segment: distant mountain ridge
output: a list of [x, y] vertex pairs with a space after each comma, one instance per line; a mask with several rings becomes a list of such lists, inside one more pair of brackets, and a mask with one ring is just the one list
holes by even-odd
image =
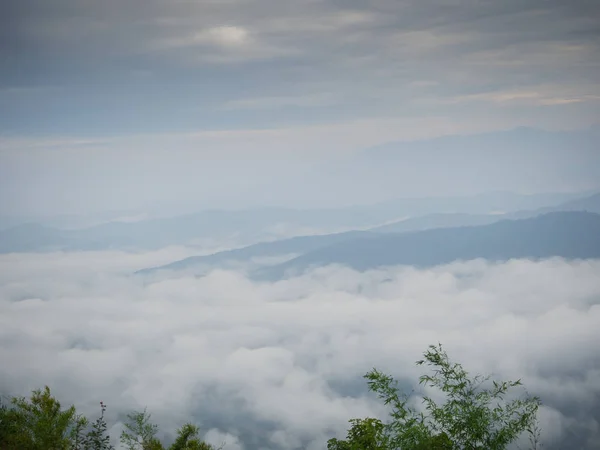
[[[436, 214], [408, 219], [369, 230], [313, 236], [307, 236], [257, 244], [211, 255], [192, 257], [163, 266], [155, 268], [144, 269], [138, 272], [147, 274], [161, 270], [184, 270], [202, 266], [206, 268], [221, 268], [234, 261], [239, 262], [247, 262], [254, 258], [258, 258], [289, 255], [298, 256], [340, 242], [347, 242], [353, 238], [375, 236], [385, 233], [413, 232], [441, 228], [488, 225], [509, 219], [532, 218], [546, 212], [546, 209], [531, 211], [522, 211], [507, 215]], [[565, 203], [565, 209], [579, 207], [589, 210], [595, 209], [600, 214], [600, 193], [579, 200]], [[551, 208], [559, 212], [562, 205]]]
[[465, 213], [478, 214], [507, 209], [513, 211], [530, 207], [542, 207], [577, 198], [582, 194], [546, 194], [522, 195], [506, 192], [494, 192], [475, 196], [439, 198], [406, 198], [380, 204], [321, 210], [298, 210], [282, 208], [269, 208], [235, 211], [208, 211], [170, 218], [150, 219], [133, 222], [111, 222], [85, 229], [65, 230], [34, 224], [24, 224], [0, 230], [0, 253], [15, 252], [61, 251], [118, 249], [125, 250], [150, 250], [172, 245], [193, 245], [201, 239], [233, 240], [241, 245], [263, 241], [296, 236], [338, 233], [342, 231], [365, 229], [404, 217], [435, 213]]
[[327, 235], [304, 236], [271, 242], [264, 242], [237, 249], [230, 250], [204, 256], [196, 256], [190, 257], [159, 267], [139, 270], [136, 274], [147, 274], [162, 270], [184, 270], [190, 268], [212, 268], [219, 267], [233, 261], [248, 261], [253, 259], [304, 253], [335, 243], [349, 241], [370, 234], [369, 232], [352, 231], [350, 232]]
[[443, 264], [458, 260], [480, 258], [498, 260], [517, 258], [544, 258], [556, 256], [568, 258], [600, 258], [600, 214], [585, 212], [553, 212], [526, 219], [502, 220], [487, 225], [441, 228], [400, 233], [353, 232], [321, 236], [310, 236], [254, 245], [235, 250], [181, 260], [161, 267], [141, 270], [138, 274], [151, 274], [159, 271], [198, 270], [204, 272], [218, 268], [225, 268], [231, 261], [246, 262], [254, 258], [292, 254], [288, 261], [270, 266], [255, 268], [252, 272], [254, 277], [270, 279], [280, 279], [288, 273], [298, 274], [312, 267], [334, 264], [344, 265], [360, 270], [364, 270], [389, 265], [404, 265], [427, 266]]
[[563, 211], [586, 211], [600, 214], [600, 192], [590, 196], [567, 201], [555, 206], [544, 207], [534, 210], [522, 210], [510, 213], [502, 214], [477, 214], [455, 213], [444, 213], [430, 214], [418, 217], [411, 218], [377, 227], [371, 229], [371, 231], [380, 232], [402, 232], [460, 226], [470, 226], [491, 224], [500, 220], [531, 218], [545, 213]]
[[600, 214], [585, 212], [552, 212], [531, 219], [503, 220], [489, 225], [449, 228], [442, 228], [413, 232], [374, 235], [332, 245], [310, 252], [279, 265], [261, 269], [254, 274], [259, 277], [272, 280], [300, 274], [311, 268], [334, 264], [344, 265], [362, 271], [386, 266], [403, 265], [427, 267], [448, 263], [459, 260], [469, 260], [481, 258], [494, 261], [503, 261], [516, 258], [538, 258], [561, 257], [575, 259], [600, 258]]
[[490, 224], [506, 218], [506, 215], [502, 214], [497, 215], [489, 214], [445, 213], [436, 213], [407, 219], [374, 228], [370, 231], [382, 233], [390, 233], [407, 232], [440, 228], [464, 226], [473, 226]]

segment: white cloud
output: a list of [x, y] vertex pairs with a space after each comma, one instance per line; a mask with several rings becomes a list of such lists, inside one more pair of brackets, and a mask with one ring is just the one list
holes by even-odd
[[205, 27], [198, 30], [193, 30], [183, 34], [179, 31], [173, 35], [154, 39], [151, 50], [173, 55], [173, 52], [182, 50], [184, 52], [174, 57], [186, 66], [201, 64], [231, 64], [274, 59], [296, 55], [299, 51], [294, 46], [282, 45], [260, 36], [260, 32], [255, 32], [245, 26], [219, 25]]
[[600, 95], [593, 94], [598, 91], [598, 86], [581, 86], [568, 88], [557, 86], [539, 85], [541, 86], [532, 86], [527, 89], [482, 92], [484, 93], [473, 94], [450, 98], [441, 102], [456, 103], [478, 101], [492, 103], [500, 105], [549, 106], [565, 105], [573, 103], [592, 102], [596, 102], [600, 100]]
[[382, 406], [365, 395], [361, 375], [374, 366], [414, 381], [419, 373], [413, 364], [429, 343], [444, 342], [450, 354], [473, 371], [494, 373], [499, 378], [522, 378], [532, 393], [540, 394], [546, 406], [541, 417], [550, 438], [570, 432], [595, 434], [600, 359], [594, 344], [600, 339], [600, 261], [568, 262], [558, 259], [539, 262], [519, 261], [497, 264], [476, 261], [423, 270], [399, 268], [359, 273], [343, 268], [325, 267], [305, 276], [276, 283], [254, 283], [236, 272], [216, 271], [203, 278], [185, 277], [146, 284], [126, 275], [143, 264], [152, 265], [174, 254], [129, 255], [116, 253], [80, 253], [45, 255], [3, 255], [0, 259], [0, 390], [20, 395], [47, 382], [66, 403], [74, 402], [86, 413], [94, 412], [100, 399], [108, 403], [111, 422], [124, 410], [146, 406], [167, 432], [193, 415], [213, 442], [225, 437], [229, 448], [254, 448], [260, 442], [273, 448], [321, 448], [333, 429], [342, 434], [349, 418], [382, 414]]
[[242, 46], [248, 43], [251, 39], [250, 34], [245, 28], [238, 26], [218, 26], [214, 27], [209, 27], [192, 33], [185, 37], [177, 37], [164, 39], [159, 47], [165, 48], [176, 47], [182, 47], [207, 44], [227, 48], [233, 48]]
[[212, 41], [225, 46], [236, 46], [245, 44], [249, 39], [249, 34], [247, 30], [241, 27], [233, 26], [222, 26], [218, 27], [209, 28], [206, 32], [199, 35], [200, 39], [202, 39], [204, 35]]

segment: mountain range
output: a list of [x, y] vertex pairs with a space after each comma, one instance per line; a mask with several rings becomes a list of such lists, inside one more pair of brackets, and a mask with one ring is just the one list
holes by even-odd
[[441, 228], [415, 232], [368, 235], [344, 242], [334, 244], [309, 252], [283, 263], [259, 269], [254, 276], [273, 280], [300, 274], [311, 268], [335, 264], [343, 265], [362, 271], [386, 266], [407, 265], [418, 267], [428, 267], [463, 260], [484, 259], [492, 261], [503, 261], [522, 258], [535, 259], [554, 257], [574, 259], [600, 258], [600, 214], [584, 212], [555, 212], [528, 219], [504, 220], [488, 225], [465, 227]]
[[[419, 221], [433, 219], [418, 217], [429, 214], [464, 214], [458, 221], [447, 215], [436, 218], [442, 226], [470, 224], [477, 220], [494, 221], [494, 217], [486, 217], [491, 213], [541, 208], [580, 199], [582, 194], [566, 193], [523, 195], [506, 192], [494, 192], [472, 196], [437, 198], [406, 198], [373, 205], [363, 205], [334, 209], [315, 209], [301, 210], [285, 208], [268, 208], [234, 211], [204, 211], [199, 213], [167, 218], [148, 219], [135, 222], [112, 222], [82, 229], [62, 229], [38, 223], [19, 224], [0, 231], [0, 253], [23, 252], [120, 249], [125, 250], [140, 250], [155, 249], [171, 245], [184, 245], [193, 246], [208, 241], [232, 241], [241, 246], [263, 241], [270, 241], [294, 236], [328, 234], [344, 231], [363, 230], [394, 222], [411, 216], [417, 222], [399, 222], [400, 232], [408, 226], [418, 230], [422, 225]], [[486, 216], [478, 219], [465, 214]], [[589, 203], [590, 199], [583, 199], [583, 203]]]
[[593, 195], [564, 202], [555, 206], [549, 206], [532, 210], [523, 210], [501, 214], [476, 214], [454, 213], [443, 213], [429, 214], [391, 223], [370, 229], [371, 231], [384, 232], [401, 232], [421, 230], [436, 228], [463, 226], [470, 226], [491, 224], [500, 220], [509, 219], [516, 219], [531, 218], [545, 213], [563, 211], [585, 211], [589, 212], [600, 213], [600, 192]]
[[[288, 273], [298, 273], [310, 267], [331, 264], [341, 264], [363, 270], [386, 265], [405, 264], [420, 266], [441, 264], [458, 259], [484, 258], [488, 259], [535, 258], [558, 256], [569, 258], [594, 258], [600, 256], [599, 239], [600, 193], [585, 199], [535, 211], [522, 211], [507, 215], [438, 214], [401, 221], [367, 231], [357, 231], [316, 236], [307, 236], [257, 244], [211, 255], [190, 257], [164, 266], [142, 270], [137, 273], [146, 274], [161, 271], [189, 270], [200, 273], [217, 268], [225, 268], [246, 263], [255, 276], [276, 279]], [[275, 264], [257, 262], [262, 258], [272, 258], [276, 260]]]

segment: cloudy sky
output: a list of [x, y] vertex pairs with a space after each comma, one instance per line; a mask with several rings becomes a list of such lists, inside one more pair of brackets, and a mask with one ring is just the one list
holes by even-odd
[[[300, 184], [313, 169], [314, 159], [335, 158], [385, 142], [531, 126], [550, 130], [583, 128], [600, 123], [600, 34], [597, 1], [529, 0], [368, 0], [364, 1], [310, 0], [106, 0], [101, 2], [74, 0], [7, 0], [0, 4], [0, 156], [4, 166], [2, 190], [20, 201], [2, 198], [2, 206], [14, 213], [84, 210], [94, 204], [100, 209], [142, 207], [154, 201], [172, 201], [194, 191], [198, 205], [246, 204], [233, 201], [240, 191], [250, 190], [253, 196], [274, 190], [272, 186], [290, 179]], [[439, 186], [438, 192], [447, 192], [449, 186]], [[136, 200], [124, 201], [126, 193]], [[272, 200], [283, 204], [284, 197]]]
[[497, 264], [477, 260], [424, 270], [398, 267], [360, 273], [341, 267], [328, 267], [276, 283], [257, 283], [236, 272], [216, 271], [201, 279], [184, 275], [147, 284], [129, 276], [132, 271], [182, 257], [184, 249], [167, 249], [142, 255], [117, 252], [0, 255], [0, 394], [25, 395], [32, 389], [49, 384], [65, 404], [75, 403], [81, 411], [94, 416], [101, 400], [108, 404], [108, 420], [116, 436], [125, 411], [147, 407], [166, 433], [193, 417], [213, 443], [227, 442], [226, 450], [279, 449], [323, 449], [327, 438], [344, 435], [348, 418], [370, 416], [385, 417], [385, 409], [368, 394], [361, 376], [374, 366], [396, 376], [407, 389], [415, 388], [418, 396], [425, 392], [415, 384], [423, 369], [414, 365], [428, 345], [442, 342], [450, 354], [472, 372], [492, 374], [495, 379], [522, 379], [530, 393], [542, 397], [544, 405], [539, 415], [546, 449], [595, 448], [600, 444], [600, 357], [595, 344], [600, 340], [599, 261], [513, 261]]
[[[600, 2], [583, 0], [0, 0], [0, 216], [86, 214], [117, 210], [121, 217], [147, 217], [146, 212], [277, 205], [307, 207], [373, 203], [403, 196], [475, 194], [492, 190], [511, 190], [523, 193], [600, 189]], [[166, 432], [193, 416], [213, 443], [227, 442], [227, 450], [322, 449], [327, 438], [343, 434], [349, 418], [384, 414], [379, 404], [367, 395], [361, 376], [375, 365], [407, 382], [418, 375], [413, 363], [428, 345], [440, 341], [470, 369], [504, 378], [519, 378], [545, 401], [540, 416], [548, 449], [600, 446], [600, 359], [595, 347], [600, 340], [599, 261], [515, 261], [499, 264], [476, 261], [423, 270], [396, 268], [360, 273], [341, 267], [328, 267], [275, 283], [256, 283], [237, 272], [216, 271], [203, 278], [180, 276], [145, 284], [130, 275], [134, 270], [161, 265], [193, 254], [191, 249], [169, 247], [153, 253], [93, 252], [0, 255], [0, 393], [22, 394], [48, 383], [66, 403], [75, 402], [83, 412], [94, 413], [100, 400], [108, 403], [110, 422], [117, 434], [123, 412], [147, 405]], [[486, 133], [472, 142], [443, 137]], [[390, 160], [371, 150], [386, 143]]]

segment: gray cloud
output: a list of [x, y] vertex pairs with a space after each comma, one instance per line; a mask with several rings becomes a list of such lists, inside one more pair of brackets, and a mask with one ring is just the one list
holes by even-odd
[[[188, 1], [138, 0], [93, 2], [74, 0], [11, 0], [0, 4], [0, 141], [2, 212], [25, 214], [114, 209], [141, 209], [151, 202], [167, 203], [181, 200], [203, 207], [246, 207], [257, 203], [313, 206], [326, 195], [339, 199], [342, 192], [355, 203], [379, 201], [389, 196], [392, 189], [361, 176], [361, 167], [341, 176], [349, 180], [305, 183], [319, 171], [341, 173], [336, 162], [324, 169], [311, 162], [299, 165], [298, 160], [339, 158], [386, 142], [501, 130], [523, 125], [550, 130], [581, 129], [600, 122], [598, 2], [520, 1], [308, 1], [270, 0]], [[469, 193], [492, 189], [531, 190], [532, 179], [528, 176], [527, 187], [508, 176], [502, 186], [469, 185]], [[417, 181], [393, 186], [398, 195], [419, 195], [421, 173]], [[422, 191], [436, 196], [455, 190], [456, 184], [441, 187], [433, 180]], [[536, 189], [581, 189], [574, 181], [568, 186], [540, 183]]]
[[[3, 2], [0, 101], [11, 107], [4, 126], [8, 131], [23, 132], [35, 123], [37, 131], [77, 133], [116, 133], [158, 129], [183, 129], [248, 126], [255, 127], [399, 115], [408, 107], [411, 115], [432, 115], [432, 109], [421, 101], [431, 96], [440, 99], [510, 91], [534, 91], [540, 86], [552, 86], [560, 99], [564, 91], [585, 103], [560, 114], [565, 120], [597, 121], [599, 40], [598, 7], [594, 2], [562, 2], [554, 1], [506, 2], [374, 1], [366, 2], [242, 0], [219, 2], [108, 1], [100, 3], [65, 0], [51, 3], [30, 0]], [[247, 98], [334, 95], [337, 104], [315, 104], [310, 118], [288, 103], [277, 110], [234, 114], [221, 106]], [[490, 106], [474, 104], [459, 114], [473, 116]], [[411, 88], [411, 83], [425, 80], [438, 82], [424, 91]], [[550, 103], [541, 109], [527, 110], [525, 116], [551, 114]], [[456, 114], [460, 109], [436, 105], [436, 114]], [[27, 89], [37, 89], [35, 105]], [[590, 118], [590, 103], [597, 112]], [[86, 110], [85, 117], [78, 117], [80, 110]]]
[[340, 267], [322, 268], [304, 276], [272, 284], [257, 284], [234, 272], [216, 271], [203, 278], [166, 279], [145, 285], [127, 275], [130, 271], [178, 256], [168, 250], [157, 254], [85, 253], [41, 255], [5, 255], [0, 258], [0, 390], [20, 395], [47, 382], [64, 401], [74, 403], [90, 414], [101, 399], [107, 403], [117, 432], [119, 414], [130, 408], [148, 406], [166, 432], [193, 414], [213, 442], [227, 440], [230, 448], [323, 448], [326, 438], [343, 433], [348, 418], [384, 414], [382, 407], [366, 394], [361, 375], [374, 366], [395, 374], [406, 383], [413, 383], [419, 373], [413, 364], [428, 344], [442, 341], [453, 356], [473, 371], [491, 373], [498, 377], [522, 378], [531, 392], [541, 396], [545, 404], [541, 414], [548, 448], [563, 448], [566, 442], [594, 449], [599, 439], [598, 421], [600, 357], [594, 345], [600, 337], [598, 261], [568, 262], [558, 259], [537, 262], [519, 261], [497, 264], [476, 261], [423, 270], [400, 268], [359, 273]]

